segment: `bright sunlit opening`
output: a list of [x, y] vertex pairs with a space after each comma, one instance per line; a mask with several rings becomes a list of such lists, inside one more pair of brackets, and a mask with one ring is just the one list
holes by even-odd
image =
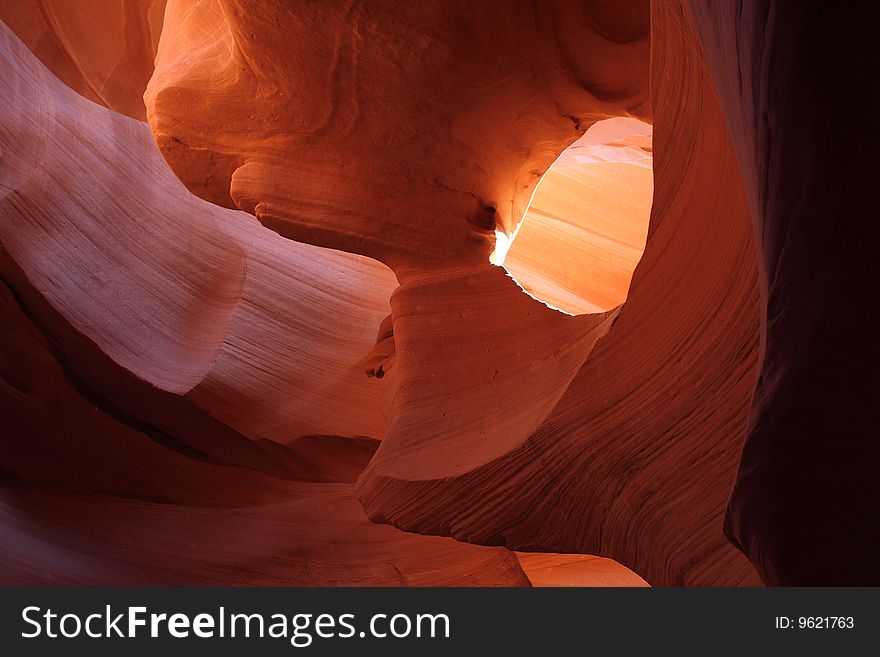
[[538, 183], [524, 217], [512, 235], [496, 230], [496, 247], [490, 258], [491, 263], [504, 268], [526, 293], [550, 307], [572, 315], [602, 312], [615, 308], [625, 301], [633, 273], [644, 251], [653, 194], [652, 127], [633, 118], [614, 118], [597, 122], [576, 142], [564, 151]]

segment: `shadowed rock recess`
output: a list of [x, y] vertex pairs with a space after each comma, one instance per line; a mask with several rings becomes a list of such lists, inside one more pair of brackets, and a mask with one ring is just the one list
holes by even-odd
[[868, 11], [759, 0], [337, 1], [265, 0], [98, 0], [75, 7], [61, 0], [0, 0], [0, 302], [3, 332], [0, 350], [0, 584], [156, 584], [500, 586], [690, 586], [880, 584], [880, 442], [878, 228], [873, 191], [880, 167], [869, 145], [880, 142], [880, 63]]

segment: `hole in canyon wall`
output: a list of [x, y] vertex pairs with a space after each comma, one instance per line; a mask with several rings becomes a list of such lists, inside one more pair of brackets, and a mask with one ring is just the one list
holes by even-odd
[[633, 272], [644, 250], [653, 194], [652, 145], [652, 126], [636, 119], [619, 117], [597, 122], [579, 139], [566, 149], [544, 175], [536, 188], [522, 221], [511, 235], [496, 230], [496, 248], [490, 259], [492, 263], [503, 267], [527, 293], [550, 307], [572, 315], [601, 312], [612, 309], [625, 301]]

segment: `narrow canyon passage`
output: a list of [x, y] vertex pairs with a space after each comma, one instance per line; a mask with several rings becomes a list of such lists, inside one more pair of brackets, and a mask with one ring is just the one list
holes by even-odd
[[[769, 1], [746, 3], [673, 0], [326, 2], [262, 0], [98, 0], [76, 10], [61, 0], [0, 1], [0, 88], [0, 298], [5, 336], [0, 351], [0, 545], [8, 561], [3, 584], [98, 584], [710, 586], [874, 583], [878, 571], [877, 414], [875, 230], [870, 192], [878, 164], [864, 145], [877, 137], [876, 55], [848, 64], [871, 40], [858, 10], [833, 30]], [[824, 118], [860, 105], [845, 129], [824, 130]]]

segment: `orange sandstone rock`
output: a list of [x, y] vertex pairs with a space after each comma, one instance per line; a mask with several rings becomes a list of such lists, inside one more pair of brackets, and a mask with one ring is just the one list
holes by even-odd
[[0, 18], [62, 82], [85, 97], [131, 117], [143, 120], [146, 116], [142, 97], [153, 70], [153, 64], [162, 27], [166, 0], [90, 0], [86, 2], [71, 2], [67, 0], [16, 0], [0, 4]]

